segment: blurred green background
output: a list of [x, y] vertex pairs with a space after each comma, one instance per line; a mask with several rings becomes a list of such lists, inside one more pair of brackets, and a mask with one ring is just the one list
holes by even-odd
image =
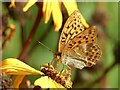
[[[98, 42], [102, 51], [102, 57], [99, 63], [91, 68], [85, 68], [81, 71], [76, 69], [72, 72], [72, 81], [74, 82], [73, 87], [87, 88], [86, 87], [90, 85], [89, 84], [95, 80], [100, 77], [100, 76], [106, 68], [110, 66], [116, 59], [115, 60], [114, 50], [118, 41], [118, 3], [116, 2], [112, 3], [108, 2], [104, 3], [94, 2], [77, 2], [80, 11], [89, 24], [98, 26]], [[22, 45], [25, 41], [29, 34], [31, 30], [34, 23], [35, 19], [36, 18], [38, 9], [36, 5], [34, 5], [30, 8], [28, 12], [24, 13], [22, 12], [22, 8], [24, 5], [18, 3], [16, 6], [18, 5], [19, 7], [18, 12], [16, 9], [16, 13], [11, 13], [13, 12], [12, 10], [7, 8], [8, 4], [4, 2], [2, 6], [3, 13], [1, 14], [5, 15], [6, 13], [9, 14], [8, 21], [8, 25], [13, 24], [15, 25], [16, 30], [12, 38], [8, 43], [6, 48], [3, 50], [2, 55], [3, 60], [10, 57], [18, 58], [19, 55], [22, 49]], [[39, 40], [47, 46], [52, 50], [56, 52], [57, 51], [58, 41], [60, 36], [60, 32], [55, 32], [53, 27], [52, 16], [51, 17], [51, 18], [47, 24], [45, 24], [43, 18], [42, 18], [37, 31], [30, 45], [29, 49], [28, 54], [26, 57], [26, 59], [29, 65], [39, 70], [40, 69], [40, 65], [50, 62], [53, 58], [53, 53], [35, 41]], [[101, 81], [90, 87], [103, 88], [118, 88], [118, 64], [116, 64]], [[100, 20], [103, 19], [103, 21], [107, 23], [104, 26], [103, 22], [95, 21], [98, 18], [93, 18], [96, 12], [97, 13], [99, 18], [99, 12], [102, 12], [103, 15]], [[40, 76], [28, 76], [29, 80], [30, 78], [32, 85], [34, 80], [38, 78]], [[78, 72], [78, 76], [77, 74], [76, 72]], [[7, 35], [9, 32], [8, 30]], [[20, 14], [15, 14], [18, 13]], [[77, 77], [77, 82], [76, 80]]]

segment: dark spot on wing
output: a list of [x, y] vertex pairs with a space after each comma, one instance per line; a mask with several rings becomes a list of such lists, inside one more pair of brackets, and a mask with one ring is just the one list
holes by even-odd
[[76, 44], [76, 42], [73, 42], [73, 44]]
[[95, 46], [92, 47], [95, 48]]
[[78, 32], [79, 31], [74, 32], [77, 34]]
[[70, 35], [72, 35], [74, 34], [70, 32]]
[[72, 25], [72, 29], [74, 27], [73, 23]]
[[85, 42], [88, 43], [88, 41]]
[[85, 39], [87, 37], [85, 36], [82, 38]]
[[90, 37], [93, 38], [93, 36]]
[[74, 27], [74, 30], [76, 30], [76, 27]]
[[80, 30], [81, 31], [82, 31], [81, 27]]
[[69, 44], [69, 46], [72, 46], [72, 44]]
[[67, 26], [67, 30], [68, 29], [71, 27]]
[[97, 51], [97, 49], [94, 50]]
[[77, 37], [80, 38], [81, 38], [81, 36]]
[[65, 37], [69, 36], [68, 35], [68, 34], [64, 32]]
[[85, 39], [88, 40], [88, 38]]
[[80, 25], [77, 26], [80, 27]]
[[81, 44], [81, 41], [78, 41], [79, 44]]
[[62, 37], [62, 39], [65, 39], [65, 37]]

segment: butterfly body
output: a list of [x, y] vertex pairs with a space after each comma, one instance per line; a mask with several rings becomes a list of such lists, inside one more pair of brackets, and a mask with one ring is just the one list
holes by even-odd
[[58, 52], [60, 52], [61, 53], [59, 57], [59, 60], [64, 64], [69, 66], [73, 66], [77, 68], [81, 69], [85, 67], [90, 67], [96, 64], [96, 60], [97, 61], [100, 59], [101, 53], [100, 49], [96, 42], [97, 32], [96, 27], [94, 26], [88, 27], [90, 28], [85, 28], [81, 21], [81, 19], [79, 11], [74, 11], [70, 16], [66, 22], [64, 26], [60, 37], [59, 44]]

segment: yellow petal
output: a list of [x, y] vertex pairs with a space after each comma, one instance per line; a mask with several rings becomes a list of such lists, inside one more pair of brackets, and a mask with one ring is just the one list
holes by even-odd
[[17, 76], [14, 82], [14, 88], [19, 88], [19, 86], [24, 78], [26, 76], [24, 75], [20, 75], [18, 76]]
[[38, 0], [29, 0], [28, 2], [23, 9], [24, 12], [26, 12], [31, 6], [35, 4]]
[[38, 74], [42, 75], [43, 73], [38, 70], [35, 69], [26, 64], [19, 60], [14, 58], [10, 58], [6, 59], [1, 62], [0, 63], [0, 70], [1, 70], [7, 74], [20, 75], [25, 75], [34, 74]]
[[[41, 87], [42, 88], [66, 88], [64, 87], [60, 84], [55, 81], [49, 77], [48, 76], [44, 76], [38, 79], [34, 82], [34, 85], [37, 85]], [[46, 83], [45, 84], [45, 82], [46, 82]]]
[[52, 15], [54, 23], [54, 29], [55, 31], [59, 31], [60, 27], [61, 29], [62, 23], [62, 13], [60, 8], [62, 7], [60, 7], [61, 5], [60, 6], [61, 3], [57, 1], [58, 2], [52, 2]]
[[9, 8], [14, 7], [12, 8], [16, 8], [15, 4], [15, 0], [11, 0], [11, 5], [10, 3]]
[[[77, 4], [75, 0], [62, 0], [64, 5], [67, 10], [69, 16], [76, 10], [78, 10]], [[89, 26], [86, 21], [82, 15], [81, 13], [81, 21], [83, 25], [87, 28], [89, 27]]]
[[64, 5], [67, 10], [69, 16], [76, 10], [78, 10], [77, 4], [75, 0], [62, 0]]
[[43, 4], [43, 8], [42, 8], [44, 19], [44, 20], [46, 24], [49, 20], [51, 15], [52, 7], [52, 2], [47, 1], [49, 0], [44, 0]]

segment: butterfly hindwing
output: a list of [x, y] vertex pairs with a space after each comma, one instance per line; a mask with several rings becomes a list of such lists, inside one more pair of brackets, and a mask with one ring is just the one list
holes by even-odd
[[96, 65], [96, 63], [100, 58], [101, 54], [102, 54], [98, 45], [96, 44], [87, 44], [87, 48], [85, 53], [87, 60], [86, 58], [87, 62], [86, 60], [86, 65], [89, 67], [93, 66], [95, 63]]
[[90, 67], [96, 64], [96, 63], [99, 59], [101, 55], [101, 52], [99, 46], [96, 44], [88, 43], [90, 44], [85, 44], [80, 46], [74, 47], [76, 48], [69, 50], [71, 51], [66, 51], [62, 53], [62, 59], [61, 59], [63, 64], [65, 64], [69, 66], [73, 66], [77, 68], [81, 69], [85, 67]]
[[80, 46], [84, 44], [92, 43], [96, 43], [96, 29], [94, 25], [93, 27], [91, 27], [85, 30], [79, 34], [74, 37], [66, 46], [64, 50], [67, 50], [75, 48], [76, 46]]

